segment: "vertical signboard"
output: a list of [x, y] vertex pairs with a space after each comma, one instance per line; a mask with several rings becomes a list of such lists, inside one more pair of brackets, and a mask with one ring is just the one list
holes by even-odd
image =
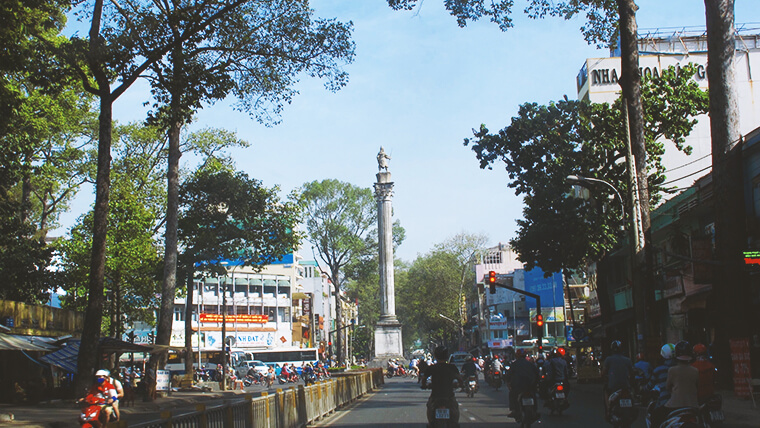
[[749, 382], [751, 377], [749, 341], [748, 338], [738, 338], [736, 339], [730, 339], [730, 349], [734, 373], [733, 374], [734, 392], [737, 398], [750, 398], [750, 386]]

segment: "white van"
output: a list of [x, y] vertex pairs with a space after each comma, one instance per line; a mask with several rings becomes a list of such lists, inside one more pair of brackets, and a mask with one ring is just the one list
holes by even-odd
[[449, 357], [448, 362], [455, 365], [457, 369], [461, 371], [463, 365], [467, 360], [471, 360], [473, 357], [473, 355], [467, 352], [453, 352]]

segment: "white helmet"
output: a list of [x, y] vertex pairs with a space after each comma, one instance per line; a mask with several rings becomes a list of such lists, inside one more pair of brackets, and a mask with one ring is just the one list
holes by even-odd
[[660, 355], [665, 359], [667, 360], [672, 359], [674, 355], [675, 349], [674, 345], [669, 343], [665, 343], [667, 344], [663, 345], [660, 351]]
[[95, 376], [104, 376], [108, 377], [110, 374], [111, 373], [107, 370], [101, 369], [102, 370], [98, 370], [95, 374]]

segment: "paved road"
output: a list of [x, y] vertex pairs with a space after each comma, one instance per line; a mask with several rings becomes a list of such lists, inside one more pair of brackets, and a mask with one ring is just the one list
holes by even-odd
[[[387, 379], [383, 387], [312, 426], [315, 427], [362, 427], [373, 428], [388, 427], [421, 428], [426, 426], [425, 405], [430, 391], [422, 391], [414, 380], [402, 378]], [[569, 387], [570, 408], [561, 415], [550, 415], [548, 409], [541, 409], [541, 419], [533, 426], [543, 428], [567, 428], [612, 427], [603, 418], [602, 389], [601, 384], [590, 384], [578, 385], [573, 381]], [[474, 398], [469, 398], [463, 393], [456, 393], [460, 408], [460, 424], [462, 428], [499, 428], [518, 426], [514, 419], [508, 417], [508, 392], [505, 386], [497, 391], [481, 381], [480, 389]], [[727, 421], [722, 427], [730, 428], [757, 426], [756, 418], [754, 422], [740, 421]], [[638, 418], [632, 428], [645, 428], [644, 410], [640, 408]]]

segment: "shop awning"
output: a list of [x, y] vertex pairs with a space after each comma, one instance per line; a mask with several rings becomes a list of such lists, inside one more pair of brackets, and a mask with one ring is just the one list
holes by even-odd
[[309, 298], [310, 297], [306, 294], [301, 292], [296, 292], [292, 294], [292, 299], [295, 300], [305, 300]]
[[0, 350], [36, 351], [48, 352], [57, 348], [38, 338], [35, 336], [29, 336], [13, 335], [2, 333], [0, 333]]
[[60, 368], [69, 373], [77, 373], [77, 361], [79, 350], [80, 340], [72, 339], [67, 342], [65, 346], [53, 353], [42, 356], [40, 360]]
[[[42, 356], [40, 360], [58, 367], [70, 373], [77, 373], [77, 362], [80, 346], [80, 340], [76, 339], [72, 339], [67, 342], [65, 346], [55, 352]], [[100, 338], [99, 351], [106, 354], [117, 353], [126, 353], [130, 352], [145, 353], [155, 352], [157, 345], [144, 346], [108, 337]]]

